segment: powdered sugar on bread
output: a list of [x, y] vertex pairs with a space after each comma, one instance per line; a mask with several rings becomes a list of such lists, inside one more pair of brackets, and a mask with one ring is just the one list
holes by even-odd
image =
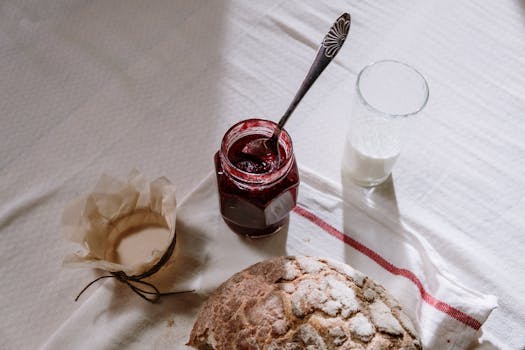
[[350, 266], [330, 260], [307, 257], [279, 257], [256, 264], [236, 274], [222, 285], [217, 290], [204, 304], [192, 331], [188, 345], [198, 349], [232, 350], [243, 349], [265, 350], [290, 349], [340, 350], [351, 349], [375, 349], [379, 346], [391, 349], [422, 349], [413, 324], [394, 299], [389, 296], [384, 289]]

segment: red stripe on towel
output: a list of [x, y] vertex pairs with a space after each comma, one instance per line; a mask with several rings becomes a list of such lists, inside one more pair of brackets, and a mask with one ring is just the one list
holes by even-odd
[[471, 316], [444, 302], [434, 297], [426, 291], [422, 283], [414, 273], [409, 270], [397, 267], [391, 263], [374, 251], [352, 238], [346, 235], [325, 221], [306, 209], [296, 205], [294, 212], [307, 219], [334, 237], [342, 241], [373, 260], [382, 267], [393, 274], [402, 276], [413, 282], [419, 290], [423, 300], [428, 304], [470, 327], [478, 331], [482, 324]]

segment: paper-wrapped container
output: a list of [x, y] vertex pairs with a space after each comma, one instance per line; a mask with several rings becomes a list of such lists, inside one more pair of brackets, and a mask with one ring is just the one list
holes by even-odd
[[125, 182], [104, 174], [90, 193], [77, 199], [65, 209], [62, 220], [65, 237], [80, 244], [83, 249], [66, 257], [63, 263], [67, 266], [87, 267], [101, 269], [112, 273], [143, 278], [155, 273], [172, 253], [175, 242], [176, 202], [174, 186], [163, 176], [150, 183], [137, 171], [132, 171]]

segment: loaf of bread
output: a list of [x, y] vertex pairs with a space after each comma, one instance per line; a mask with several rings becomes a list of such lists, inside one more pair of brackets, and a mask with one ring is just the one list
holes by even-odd
[[258, 263], [234, 275], [220, 286], [202, 306], [191, 333], [188, 345], [200, 350], [293, 350], [407, 349], [421, 349], [420, 341], [414, 326], [399, 304], [382, 287], [348, 265], [330, 260], [307, 257], [280, 257]]

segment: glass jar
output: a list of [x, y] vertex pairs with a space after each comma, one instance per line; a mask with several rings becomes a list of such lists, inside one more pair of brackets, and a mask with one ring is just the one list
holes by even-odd
[[222, 217], [228, 226], [236, 233], [253, 238], [265, 237], [277, 232], [286, 223], [290, 212], [296, 204], [299, 179], [297, 165], [293, 151], [291, 138], [284, 129], [279, 137], [280, 157], [279, 165], [262, 171], [256, 172], [245, 166], [240, 166], [240, 159], [247, 159], [242, 152], [244, 146], [252, 140], [264, 137], [269, 139], [276, 127], [276, 123], [267, 120], [257, 119], [249, 119], [240, 122], [231, 127], [224, 135], [219, 151], [215, 155], [215, 164]]

